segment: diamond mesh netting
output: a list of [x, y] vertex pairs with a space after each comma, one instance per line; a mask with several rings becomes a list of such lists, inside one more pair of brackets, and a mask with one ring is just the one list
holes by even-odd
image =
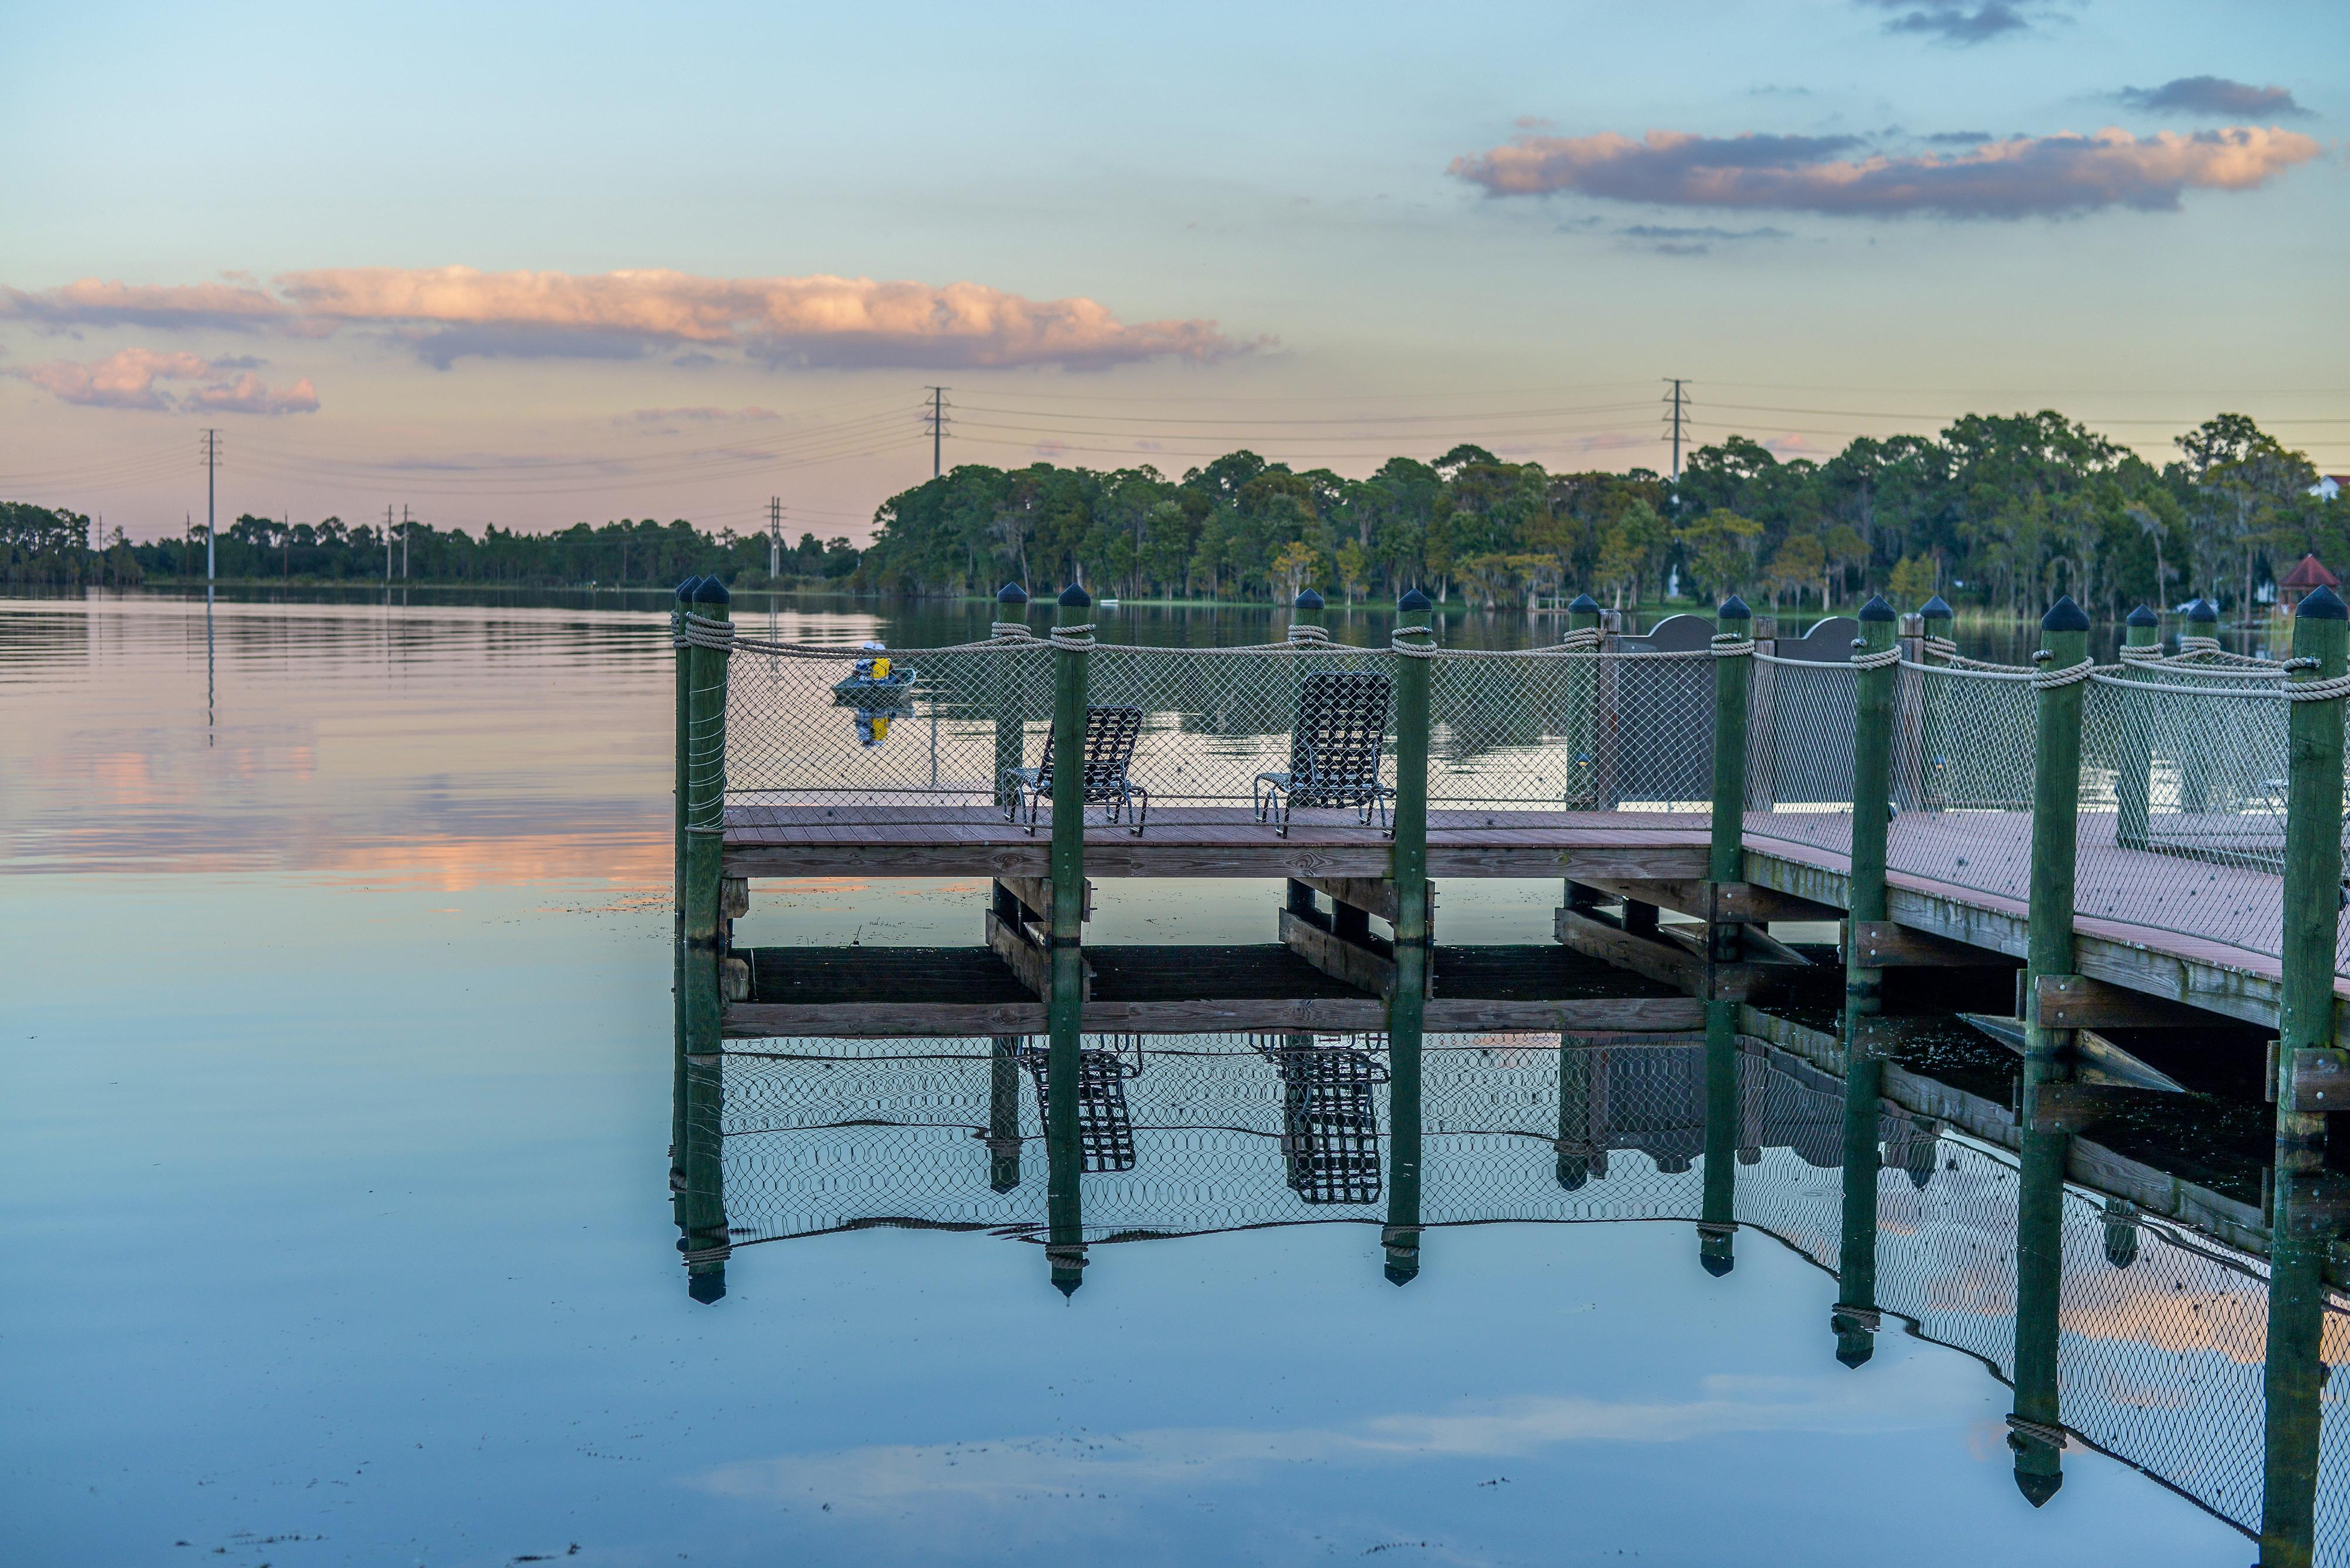
[[1757, 656], [1750, 680], [1745, 833], [1750, 837], [1810, 846], [1843, 856], [1851, 845], [1856, 679], [1852, 665]]
[[[723, 1107], [709, 1107], [722, 1147], [725, 1231], [737, 1244], [884, 1224], [1035, 1236], [1044, 1233], [1042, 1109], [1029, 1087], [1028, 1041], [776, 1042], [724, 1056]], [[1184, 1037], [1179, 1045], [1087, 1035], [1088, 1081], [1114, 1077], [1122, 1086], [1102, 1148], [1122, 1151], [1084, 1181], [1086, 1231], [1097, 1241], [1325, 1220], [1382, 1221], [1383, 1135], [1390, 1117], [1382, 1036], [1271, 1034]], [[2068, 1186], [2063, 1210], [2059, 1364], [2064, 1426], [2250, 1532], [2261, 1509], [2266, 1271], [2262, 1261], [2140, 1215], [2126, 1203]], [[1705, 1144], [1703, 1045], [1596, 1045], [1546, 1035], [1431, 1035], [1425, 1051], [1423, 1224], [1699, 1220]], [[2012, 1156], [1881, 1102], [1875, 1304], [1924, 1338], [1968, 1351], [2005, 1378], [2014, 1365], [2018, 1171]], [[1840, 1258], [1842, 1083], [1830, 1075], [1758, 1042], [1740, 1042], [1735, 1216], [1833, 1272]], [[2320, 1562], [2350, 1553], [2350, 1489], [2319, 1489]], [[2350, 1359], [2350, 1303], [2331, 1300], [2322, 1344], [2329, 1366]], [[2329, 1402], [2321, 1441], [2324, 1473], [2342, 1474], [2350, 1425]]]

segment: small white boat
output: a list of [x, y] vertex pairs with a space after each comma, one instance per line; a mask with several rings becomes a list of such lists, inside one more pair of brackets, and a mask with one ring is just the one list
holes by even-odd
[[1107, 609], [1118, 607], [1119, 602], [1118, 598], [1113, 596], [1103, 596], [1096, 601], [1098, 608]]

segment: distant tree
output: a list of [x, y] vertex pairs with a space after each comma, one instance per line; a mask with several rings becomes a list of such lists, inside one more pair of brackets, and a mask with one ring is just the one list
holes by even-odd
[[1915, 609], [1936, 593], [1939, 586], [1937, 566], [1931, 558], [1920, 556], [1905, 556], [1893, 569], [1888, 579], [1888, 588], [1898, 606], [1908, 609]]
[[1691, 574], [1698, 585], [1719, 599], [1734, 593], [1750, 581], [1753, 574], [1753, 551], [1763, 532], [1762, 524], [1721, 507], [1704, 514], [1693, 523], [1675, 531], [1675, 538], [1687, 551]]

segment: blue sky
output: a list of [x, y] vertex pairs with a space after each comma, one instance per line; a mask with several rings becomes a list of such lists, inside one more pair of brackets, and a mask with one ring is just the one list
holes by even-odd
[[[1794, 455], [1979, 409], [2057, 405], [2149, 452], [2222, 406], [2253, 412], [2332, 470], [2350, 468], [2335, 300], [2346, 233], [2339, 76], [2350, 20], [2337, 5], [1721, 1], [1644, 5], [1407, 7], [57, 7], [15, 16], [0, 80], [10, 231], [0, 281], [0, 484], [160, 534], [202, 500], [194, 433], [223, 428], [224, 506], [355, 518], [403, 501], [440, 522], [537, 526], [651, 512], [746, 527], [776, 493], [807, 526], [855, 535], [879, 499], [929, 472], [915, 408], [925, 382], [952, 386], [949, 461], [1187, 463], [1236, 444], [1350, 472], [1469, 439], [1555, 467], [1663, 465], [1659, 377], [1690, 377], [1704, 440], [1738, 428]], [[910, 285], [892, 293], [785, 284], [814, 277]], [[239, 290], [239, 316], [188, 291]]]

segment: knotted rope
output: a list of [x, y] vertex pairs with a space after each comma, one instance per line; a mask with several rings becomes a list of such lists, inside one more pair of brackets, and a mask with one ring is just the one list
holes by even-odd
[[731, 621], [709, 618], [689, 611], [677, 617], [673, 638], [674, 645], [679, 648], [696, 647], [712, 649], [723, 653], [732, 653], [736, 639], [736, 628]]
[[1316, 625], [1294, 622], [1287, 628], [1287, 641], [1294, 645], [1316, 645], [1328, 644], [1331, 639], [1326, 628]]
[[1599, 628], [1583, 628], [1569, 630], [1557, 647], [1560, 650], [1570, 652], [1596, 651], [1602, 649], [1604, 635]]
[[1902, 661], [1901, 650], [1898, 645], [1872, 652], [1856, 651], [1850, 660], [1851, 667], [1857, 671], [1893, 668]]
[[1095, 628], [1090, 622], [1066, 626], [1055, 626], [1051, 629], [1049, 642], [1055, 649], [1080, 652], [1093, 649], [1097, 645], [1093, 634]]
[[990, 639], [993, 641], [1008, 643], [1032, 643], [1039, 640], [1026, 622], [993, 621], [990, 625]]
[[1922, 651], [1927, 657], [1954, 659], [1959, 656], [1958, 647], [1953, 639], [1937, 635], [1927, 635], [1922, 641]]
[[2118, 650], [2123, 664], [2139, 664], [2149, 665], [2160, 663], [2164, 656], [2158, 645], [2125, 645]]
[[[2334, 700], [2350, 695], [2350, 673], [2326, 680], [2299, 681], [2286, 680], [2282, 690], [2287, 701], [2294, 702], [2311, 702]], [[2282, 667], [2286, 673], [2320, 668], [2320, 660], [2304, 657], [2287, 659]]]
[[1696, 1222], [1696, 1230], [1700, 1236], [1712, 1237], [1725, 1237], [1734, 1235], [1740, 1227], [1737, 1221], [1719, 1221], [1700, 1220]]
[[1437, 650], [1432, 628], [1421, 627], [1398, 627], [1391, 631], [1390, 650], [1399, 656], [1425, 659], [1435, 657]]
[[1832, 1308], [1832, 1316], [1845, 1319], [1856, 1326], [1874, 1332], [1881, 1328], [1882, 1319], [1880, 1311], [1877, 1307], [1839, 1303]]
[[1756, 652], [1756, 644], [1751, 636], [1736, 633], [1718, 633], [1711, 638], [1710, 646], [1712, 655], [1717, 658], [1731, 658], [1750, 657]]
[[2064, 1428], [2037, 1421], [2011, 1413], [2006, 1418], [2007, 1425], [2015, 1434], [2036, 1440], [2051, 1448], [2061, 1450], [2068, 1447], [2068, 1437]]
[[[2031, 674], [2031, 683], [2036, 690], [2044, 691], [2057, 690], [2088, 680], [2096, 673], [2095, 659], [2085, 659], [2076, 664], [2058, 669], [2041, 668]], [[2033, 655], [2034, 663], [2045, 666], [2054, 657], [2048, 649], [2040, 649]]]
[[2216, 653], [2221, 650], [2220, 640], [2214, 637], [2193, 635], [2181, 635], [2178, 640], [2181, 656], [2201, 653]]

